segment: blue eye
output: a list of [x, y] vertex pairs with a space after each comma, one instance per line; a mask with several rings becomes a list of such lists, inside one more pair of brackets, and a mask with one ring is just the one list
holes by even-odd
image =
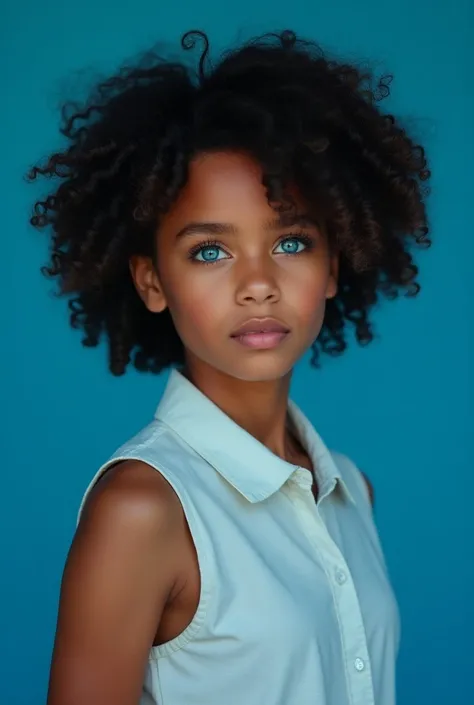
[[198, 262], [211, 263], [227, 258], [222, 248], [216, 245], [206, 245], [208, 246], [201, 247], [191, 255], [193, 260]]
[[[300, 237], [288, 237], [281, 241], [277, 246], [274, 251], [274, 252], [278, 254], [282, 253], [287, 254], [297, 254], [303, 251], [308, 247], [308, 243], [306, 242], [306, 238]], [[281, 248], [280, 250], [277, 248]]]

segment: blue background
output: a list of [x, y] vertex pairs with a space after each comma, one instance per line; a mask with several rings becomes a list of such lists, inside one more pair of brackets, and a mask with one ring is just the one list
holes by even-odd
[[196, 26], [208, 30], [215, 49], [257, 32], [291, 26], [348, 57], [375, 57], [381, 70], [393, 70], [396, 80], [388, 107], [411, 121], [429, 149], [433, 172], [431, 206], [433, 249], [420, 253], [422, 293], [418, 299], [386, 303], [375, 313], [378, 339], [365, 350], [352, 346], [343, 359], [326, 361], [321, 372], [312, 371], [304, 361], [295, 372], [293, 395], [331, 446], [349, 454], [373, 480], [377, 499], [376, 516], [402, 613], [403, 627], [399, 671], [399, 704], [462, 705], [473, 701], [472, 676], [474, 619], [473, 606], [473, 423], [472, 344], [473, 322], [468, 276], [473, 262], [472, 173], [473, 53], [471, 38], [474, 5], [468, 0], [367, 0], [224, 2], [182, 0], [178, 3], [96, 0], [68, 3], [59, 1], [8, 3], [2, 11], [3, 105], [1, 112], [2, 196], [2, 318], [3, 462], [0, 501], [1, 580], [0, 585], [0, 702], [5, 705], [44, 704], [62, 566], [72, 536], [78, 502], [93, 472], [112, 450], [150, 419], [166, 379], [132, 373], [118, 380], [107, 374], [104, 349], [85, 351], [67, 324], [65, 302], [55, 302], [38, 270], [46, 257], [46, 238], [27, 227], [27, 212], [37, 190], [21, 181], [24, 170], [58, 143], [56, 106], [79, 85], [161, 39], [172, 42], [177, 53], [180, 32]]

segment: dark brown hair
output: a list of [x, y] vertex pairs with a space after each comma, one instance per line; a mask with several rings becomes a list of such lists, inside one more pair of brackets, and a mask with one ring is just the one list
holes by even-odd
[[307, 202], [322, 212], [331, 243], [340, 251], [339, 294], [328, 302], [322, 331], [313, 348], [315, 364], [320, 350], [337, 355], [346, 348], [346, 323], [353, 324], [357, 340], [364, 345], [373, 339], [368, 313], [381, 295], [392, 298], [402, 291], [411, 296], [418, 292], [417, 270], [410, 252], [411, 245], [429, 246], [424, 183], [429, 177], [424, 151], [391, 115], [381, 113], [380, 101], [389, 95], [390, 76], [376, 81], [371, 72], [326, 57], [316, 44], [298, 39], [291, 31], [262, 36], [224, 55], [214, 66], [210, 64], [208, 38], [198, 31], [185, 34], [181, 45], [190, 50], [198, 39], [204, 44], [197, 71], [185, 63], [169, 62], [154, 55], [99, 84], [82, 107], [65, 105], [61, 132], [69, 142], [63, 150], [52, 154], [44, 165], [33, 167], [27, 177], [59, 177], [48, 197], [36, 203], [30, 223], [51, 233], [51, 260], [44, 272], [58, 281], [59, 293], [70, 295], [71, 325], [84, 330], [84, 345], [95, 346], [103, 333], [109, 341], [110, 371], [119, 376], [131, 361], [138, 369], [157, 372], [171, 364], [183, 362], [183, 348], [168, 312], [150, 314], [137, 295], [129, 271], [129, 258], [134, 254], [153, 255], [158, 224], [186, 182], [190, 160], [199, 152], [214, 150], [240, 150], [253, 156], [262, 166], [269, 203], [277, 209], [288, 207], [287, 187], [294, 184]]

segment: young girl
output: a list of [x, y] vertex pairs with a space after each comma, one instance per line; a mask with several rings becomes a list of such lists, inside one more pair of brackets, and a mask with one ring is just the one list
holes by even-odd
[[372, 340], [369, 311], [379, 298], [418, 292], [410, 244], [428, 244], [423, 183], [429, 176], [423, 151], [392, 116], [381, 113], [378, 102], [388, 94], [388, 81], [374, 82], [372, 76], [350, 65], [327, 60], [316, 46], [287, 32], [257, 39], [210, 65], [206, 36], [190, 32], [182, 40], [187, 49], [199, 38], [205, 45], [197, 70], [156, 58], [103, 82], [86, 105], [66, 117], [62, 131], [70, 143], [29, 174], [60, 177], [61, 183], [35, 207], [32, 224], [53, 229], [48, 275], [57, 279], [62, 294], [71, 294], [71, 324], [84, 330], [86, 347], [108, 338], [111, 373], [121, 376], [129, 365], [156, 373], [173, 366], [168, 385], [152, 422], [104, 463], [87, 490], [63, 579], [48, 704], [60, 705], [394, 705], [395, 664], [399, 637], [398, 615], [372, 517], [370, 485], [347, 457], [329, 452], [314, 428], [288, 396], [293, 366], [308, 348], [334, 355], [345, 351], [348, 322], [361, 344]]

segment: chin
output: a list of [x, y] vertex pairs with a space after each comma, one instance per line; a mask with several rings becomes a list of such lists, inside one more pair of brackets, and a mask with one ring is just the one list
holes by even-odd
[[246, 364], [241, 363], [236, 365], [231, 369], [224, 370], [228, 375], [245, 382], [273, 382], [285, 378], [292, 370], [296, 361], [291, 364], [283, 364], [282, 361], [275, 360], [271, 361], [263, 358], [259, 361], [250, 361]]

